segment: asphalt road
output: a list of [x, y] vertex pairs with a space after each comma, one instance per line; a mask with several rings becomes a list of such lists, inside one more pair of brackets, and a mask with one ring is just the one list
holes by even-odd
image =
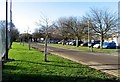
[[[77, 62], [88, 66], [102, 71], [103, 72], [113, 75], [118, 77], [119, 76], [120, 66], [119, 61], [120, 55], [119, 57], [117, 52], [115, 53], [107, 53], [91, 52], [86, 52], [75, 50], [65, 49], [49, 46], [48, 47], [48, 53], [52, 53], [52, 54], [60, 56], [71, 60]], [[32, 44], [32, 46], [42, 51], [44, 50], [44, 45], [37, 44], [33, 43], [35, 44]]]

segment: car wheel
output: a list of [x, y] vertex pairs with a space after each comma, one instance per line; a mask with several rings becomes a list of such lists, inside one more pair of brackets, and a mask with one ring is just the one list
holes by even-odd
[[107, 48], [108, 49], [110, 49], [109, 45]]

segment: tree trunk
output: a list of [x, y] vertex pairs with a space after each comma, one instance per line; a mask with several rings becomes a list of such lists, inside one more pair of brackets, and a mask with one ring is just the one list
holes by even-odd
[[47, 34], [45, 39], [45, 43], [44, 52], [44, 61], [47, 62], [47, 44], [48, 34]]
[[100, 47], [102, 50], [103, 40], [103, 33], [101, 33], [100, 42]]
[[29, 38], [28, 45], [30, 51], [30, 44], [31, 40]]
[[79, 37], [76, 37], [76, 47], [80, 46], [79, 45], [78, 43]]
[[12, 38], [11, 36], [10, 43], [10, 49], [12, 49]]
[[65, 42], [65, 39], [63, 39], [62, 44], [63, 46]]

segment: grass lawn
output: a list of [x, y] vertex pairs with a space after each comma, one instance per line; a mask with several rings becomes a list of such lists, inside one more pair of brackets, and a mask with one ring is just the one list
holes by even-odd
[[24, 46], [19, 43], [14, 42], [12, 48], [9, 52], [9, 58], [14, 59], [16, 60], [14, 61], [5, 63], [3, 69], [3, 81], [1, 82], [118, 82], [118, 79], [114, 77], [105, 75], [96, 70], [93, 69], [75, 62], [56, 56], [49, 54], [48, 53], [48, 58], [49, 62], [44, 62], [43, 55], [45, 53], [36, 50], [34, 49], [28, 50], [28, 46]]
[[[82, 46], [77, 47], [75, 46], [69, 45], [55, 44], [49, 43], [50, 47], [51, 46], [62, 48], [73, 49], [84, 51], [92, 51], [92, 48], [90, 48]], [[93, 51], [96, 52], [112, 52], [110, 53], [114, 52], [118, 52], [118, 50], [116, 49], [103, 49], [97, 48], [93, 48]], [[44, 43], [39, 43], [42, 44]]]

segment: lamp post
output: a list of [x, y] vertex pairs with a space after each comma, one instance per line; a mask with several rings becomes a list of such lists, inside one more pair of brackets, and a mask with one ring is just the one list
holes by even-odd
[[89, 20], [87, 21], [88, 25], [88, 50], [90, 48], [89, 43]]
[[5, 59], [8, 60], [8, 0], [6, 0], [6, 52]]
[[28, 47], [30, 51], [30, 38], [28, 34], [28, 32], [32, 32], [30, 31], [29, 30], [29, 26], [27, 30], [28, 31], [24, 31], [27, 32], [27, 35]]
[[12, 20], [12, 0], [10, 0], [10, 37], [11, 35], [10, 42], [10, 48], [13, 48], [11, 47], [12, 45], [12, 33], [11, 32], [13, 27]]
[[92, 43], [90, 39], [90, 35], [89, 34], [90, 34], [89, 30], [90, 24], [90, 20], [87, 21], [88, 25], [88, 44], [89, 51], [91, 46], [91, 48], [93, 53], [93, 47]]

